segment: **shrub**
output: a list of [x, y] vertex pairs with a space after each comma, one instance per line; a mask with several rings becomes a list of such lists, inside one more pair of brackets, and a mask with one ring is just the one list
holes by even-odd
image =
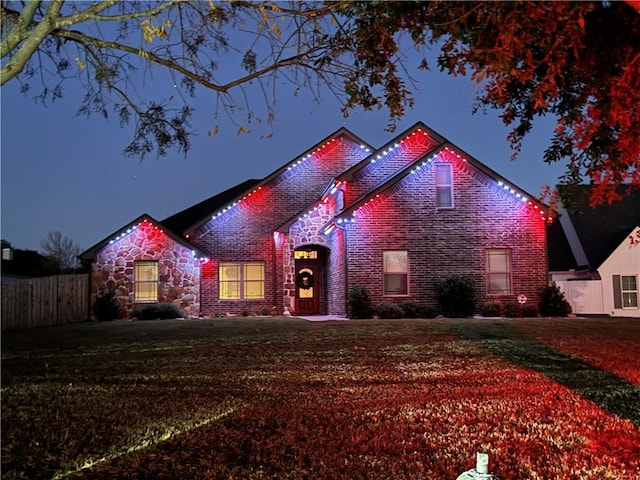
[[523, 317], [523, 310], [521, 305], [517, 303], [509, 302], [504, 305], [503, 310], [503, 316], [508, 318]]
[[439, 282], [436, 287], [438, 302], [442, 313], [448, 317], [467, 317], [473, 315], [476, 303], [476, 291], [475, 284], [472, 279], [464, 276], [452, 276]]
[[558, 316], [565, 317], [571, 313], [572, 311], [571, 305], [566, 300], [563, 293], [557, 285], [554, 284], [543, 287], [539, 311], [542, 316]]
[[483, 305], [481, 314], [485, 317], [501, 317], [503, 313], [503, 305], [499, 302], [488, 302]]
[[434, 307], [430, 306], [423, 306], [421, 310], [420, 317], [418, 318], [433, 318], [437, 317], [438, 313], [438, 309]]
[[108, 289], [102, 289], [96, 296], [95, 302], [92, 308], [95, 315], [98, 321], [107, 321], [119, 318], [121, 308], [120, 304], [115, 298], [115, 291]]
[[403, 318], [422, 318], [422, 313], [423, 307], [419, 304], [415, 302], [403, 302], [397, 305], [403, 310]]
[[399, 305], [393, 302], [383, 301], [374, 307], [374, 312], [379, 318], [384, 319], [393, 319], [402, 318], [405, 314], [403, 308]]
[[131, 313], [131, 318], [136, 318], [140, 320], [169, 319], [182, 318], [183, 314], [178, 307], [171, 303], [158, 303], [156, 304], [148, 304], [139, 306], [134, 308]]
[[263, 309], [262, 307], [261, 314], [263, 316], [267, 316], [272, 315], [272, 309], [268, 308], [269, 307], [264, 307]]
[[437, 310], [433, 307], [422, 305], [416, 302], [403, 302], [398, 305], [403, 309], [404, 313], [403, 318], [435, 318], [437, 315]]
[[526, 317], [537, 317], [538, 315], [538, 310], [536, 306], [531, 304], [525, 304], [523, 307], [523, 316]]
[[354, 319], [367, 319], [372, 317], [371, 299], [369, 294], [365, 287], [361, 286], [352, 286], [349, 291], [348, 302], [348, 317]]

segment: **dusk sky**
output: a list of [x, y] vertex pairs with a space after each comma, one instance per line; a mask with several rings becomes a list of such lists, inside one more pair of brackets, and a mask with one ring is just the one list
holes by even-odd
[[[132, 127], [121, 128], [117, 118], [104, 119], [96, 116], [89, 119], [75, 116], [83, 93], [72, 80], [65, 83], [64, 98], [46, 108], [33, 102], [32, 97], [20, 94], [17, 81], [10, 82], [1, 89], [1, 236], [16, 248], [40, 250], [40, 244], [50, 231], [59, 231], [79, 244], [85, 250], [145, 212], [160, 220], [249, 178], [262, 178], [296, 157], [343, 125], [374, 147], [381, 146], [418, 121], [422, 121], [450, 141], [534, 196], [539, 195], [542, 185], [555, 185], [565, 165], [546, 165], [542, 159], [543, 150], [548, 144], [554, 124], [549, 118], [539, 121], [516, 161], [510, 161], [511, 152], [506, 137], [508, 130], [494, 112], [471, 114], [476, 85], [469, 80], [435, 72], [411, 72], [418, 81], [414, 107], [399, 123], [395, 134], [384, 131], [388, 122], [386, 111], [367, 112], [357, 110], [344, 120], [337, 100], [327, 93], [319, 105], [306, 95], [285, 95], [283, 88], [275, 109], [277, 116], [272, 128], [256, 126], [250, 135], [236, 135], [237, 127], [212, 118], [213, 95], [203, 92], [198, 96], [196, 113], [192, 125], [198, 134], [188, 155], [172, 152], [165, 157], [148, 156], [142, 161], [124, 156], [122, 151], [131, 139]], [[173, 86], [158, 74], [159, 80], [146, 86], [166, 97]], [[221, 127], [217, 136], [206, 135], [217, 122]], [[271, 139], [259, 138], [272, 131]]]

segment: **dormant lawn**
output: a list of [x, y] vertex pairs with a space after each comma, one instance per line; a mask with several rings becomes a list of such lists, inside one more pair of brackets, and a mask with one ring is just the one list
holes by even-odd
[[490, 470], [501, 479], [640, 479], [640, 321], [627, 319], [414, 320], [307, 322], [296, 318], [259, 318], [93, 323], [2, 333], [2, 478], [57, 479], [167, 478], [174, 479], [450, 479], [475, 466], [476, 451], [490, 453]]

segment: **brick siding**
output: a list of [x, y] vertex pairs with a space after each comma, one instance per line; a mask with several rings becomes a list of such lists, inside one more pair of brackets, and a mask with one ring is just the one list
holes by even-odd
[[[480, 305], [491, 298], [507, 302], [515, 302], [518, 294], [524, 293], [530, 302], [537, 305], [541, 289], [547, 282], [545, 223], [531, 206], [498, 188], [491, 188], [476, 175], [470, 175], [472, 167], [460, 161], [453, 162], [454, 196], [454, 209], [436, 209], [435, 168], [423, 168], [419, 174], [411, 175], [400, 181], [392, 192], [358, 213], [356, 222], [346, 224], [348, 277], [349, 285], [364, 285], [369, 291], [375, 304], [383, 300], [413, 301], [436, 306], [435, 284], [440, 280], [454, 274], [469, 275], [476, 283]], [[486, 250], [492, 248], [509, 248], [512, 253], [512, 294], [490, 297], [487, 293], [485, 261]], [[409, 295], [389, 298], [383, 296], [382, 256], [385, 250], [407, 250], [409, 258]], [[440, 160], [453, 161], [443, 155]]]
[[[305, 213], [305, 209], [315, 204], [332, 179], [364, 158], [367, 152], [345, 135], [340, 135], [326, 148], [303, 160], [297, 165], [274, 177], [257, 192], [222, 215], [202, 225], [195, 233], [194, 244], [210, 254], [212, 259], [202, 273], [201, 309], [204, 317], [219, 313], [225, 314], [257, 313], [266, 308], [281, 312], [285, 306], [290, 305], [293, 288], [293, 274], [290, 259], [294, 255], [289, 242], [283, 238], [281, 247], [274, 239], [274, 232], [287, 221]], [[218, 275], [217, 266], [220, 261], [261, 261], [265, 263], [265, 300], [238, 301], [220, 300], [218, 292]], [[309, 237], [306, 243], [313, 244], [320, 240]]]

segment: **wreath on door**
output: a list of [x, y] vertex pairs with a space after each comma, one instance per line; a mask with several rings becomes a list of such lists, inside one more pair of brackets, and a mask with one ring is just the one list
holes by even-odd
[[314, 277], [312, 273], [307, 271], [303, 271], [297, 275], [296, 284], [299, 288], [304, 289], [308, 289], [314, 287]]

